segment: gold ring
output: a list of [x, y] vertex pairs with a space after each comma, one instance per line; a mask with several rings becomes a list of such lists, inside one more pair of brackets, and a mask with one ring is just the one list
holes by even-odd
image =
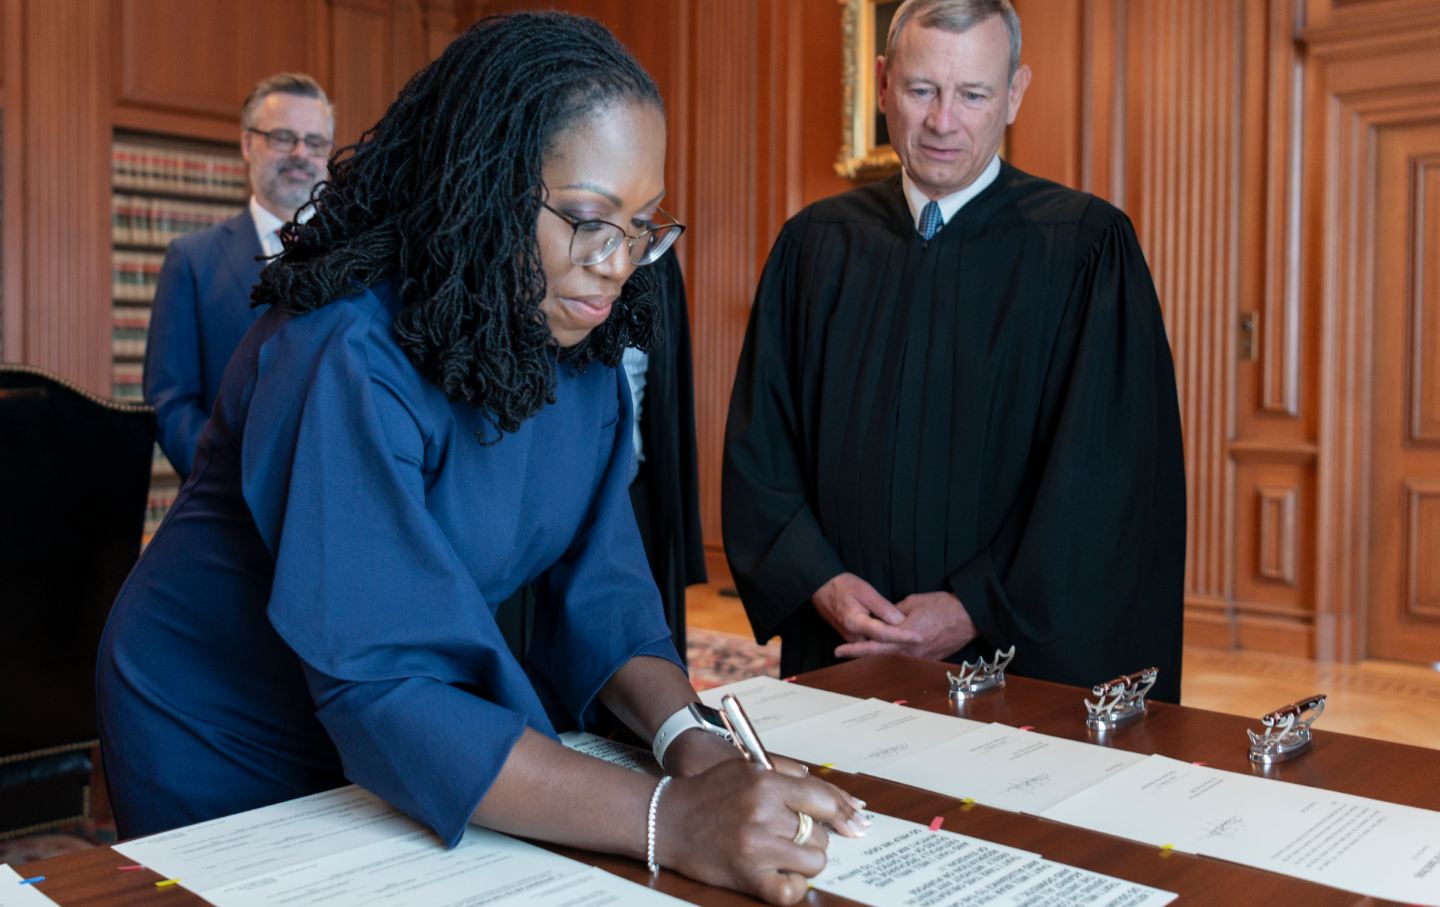
[[812, 833], [814, 824], [813, 819], [809, 814], [802, 812], [798, 812], [798, 818], [799, 822], [797, 831], [791, 840], [797, 845], [802, 845], [806, 844]]

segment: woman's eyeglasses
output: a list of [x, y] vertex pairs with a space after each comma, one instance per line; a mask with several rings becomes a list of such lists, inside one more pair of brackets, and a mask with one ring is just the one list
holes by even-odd
[[670, 221], [650, 227], [632, 236], [617, 224], [598, 219], [577, 220], [543, 202], [544, 207], [571, 226], [573, 231], [570, 247], [570, 258], [574, 264], [585, 267], [597, 265], [609, 258], [622, 243], [626, 243], [629, 260], [637, 267], [653, 263], [667, 251], [685, 230], [685, 226], [673, 220], [669, 214], [658, 208], [656, 212]]

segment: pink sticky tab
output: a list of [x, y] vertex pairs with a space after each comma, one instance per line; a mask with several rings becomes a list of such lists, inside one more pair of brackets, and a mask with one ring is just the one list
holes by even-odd
[[1029, 725], [1019, 726], [1018, 730], [1023, 731], [1032, 731], [1035, 729], [1034, 726]]
[[1191, 763], [1196, 766], [1204, 767], [1208, 766], [1208, 763], [1203, 761], [1195, 761]]
[[905, 699], [898, 699], [893, 701], [893, 704], [898, 705], [906, 705], [909, 701]]
[[116, 866], [117, 871], [138, 871], [144, 869], [143, 865], [135, 864], [128, 865]]
[[940, 830], [943, 824], [944, 816], [938, 816], [934, 817], [929, 825], [929, 830], [933, 832]]
[[796, 681], [796, 676], [791, 676], [789, 677], [783, 678], [783, 682], [787, 682], [788, 683]]

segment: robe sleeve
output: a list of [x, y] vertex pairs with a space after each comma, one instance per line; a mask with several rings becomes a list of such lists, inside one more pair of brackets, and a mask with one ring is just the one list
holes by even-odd
[[824, 583], [846, 569], [822, 530], [811, 506], [798, 398], [802, 390], [797, 370], [802, 359], [797, 343], [799, 244], [791, 234], [793, 223], [780, 235], [762, 274], [740, 358], [726, 426], [722, 480], [722, 510], [725, 553], [758, 642], [763, 643], [775, 635], [790, 616]]
[[1179, 701], [1186, 509], [1182, 443], [1172, 360], [1153, 283], [1128, 218], [1111, 208], [1114, 218], [1080, 260], [1046, 375], [1028, 490], [1008, 515], [993, 545], [953, 572], [948, 581], [989, 647], [1017, 647], [1014, 670], [1057, 681], [1088, 686], [1119, 674], [1155, 665], [1161, 669], [1153, 697]]
[[396, 347], [376, 342], [378, 305], [334, 305], [311, 312], [269, 338], [263, 346], [242, 440], [242, 488], [257, 529], [275, 561], [268, 617], [279, 635], [299, 657], [320, 720], [337, 747], [347, 777], [431, 828], [452, 847], [527, 725], [553, 733], [530, 682], [506, 648], [480, 589], [425, 506], [424, 428], [415, 406], [417, 376]]

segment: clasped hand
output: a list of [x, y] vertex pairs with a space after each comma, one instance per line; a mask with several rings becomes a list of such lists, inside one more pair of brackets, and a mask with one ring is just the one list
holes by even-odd
[[843, 573], [833, 578], [813, 594], [812, 601], [817, 611], [846, 641], [835, 649], [836, 657], [851, 658], [879, 654], [900, 654], [931, 660], [943, 659], [962, 648], [979, 634], [959, 598], [946, 591], [917, 593], [893, 604], [858, 575]]

